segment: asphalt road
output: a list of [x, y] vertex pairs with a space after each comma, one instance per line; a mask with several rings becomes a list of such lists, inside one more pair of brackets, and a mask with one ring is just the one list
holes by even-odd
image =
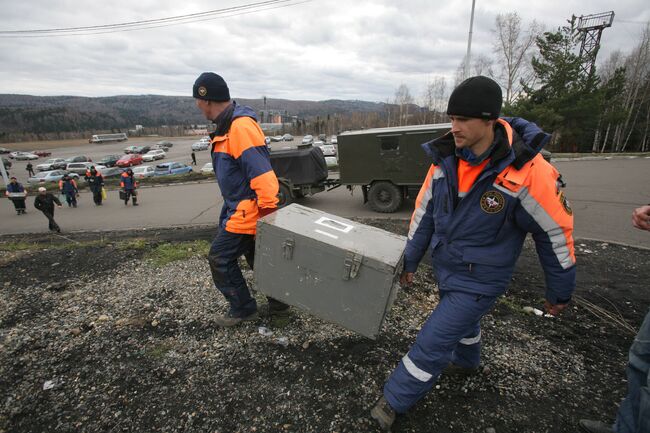
[[[566, 193], [575, 212], [575, 238], [590, 238], [623, 243], [650, 248], [650, 234], [631, 227], [631, 212], [637, 206], [650, 203], [650, 191], [648, 185], [650, 170], [650, 158], [562, 161], [555, 162], [567, 183]], [[117, 198], [117, 191], [109, 191], [109, 198], [102, 207], [94, 207], [90, 194], [82, 192], [79, 207], [75, 209], [64, 208], [57, 211], [56, 219], [64, 231], [93, 230], [113, 230], [135, 228], [151, 228], [177, 226], [216, 224], [222, 202], [217, 185], [213, 181], [193, 184], [161, 186], [141, 189], [139, 207], [126, 207]], [[361, 189], [355, 189], [352, 195], [344, 186], [334, 190], [300, 200], [301, 204], [344, 217], [377, 217], [410, 218], [414, 202], [408, 200], [399, 212], [388, 215], [375, 213], [362, 203]], [[47, 222], [44, 216], [34, 209], [31, 197], [28, 202], [28, 215], [17, 216], [8, 200], [4, 200], [0, 206], [0, 233], [7, 234], [27, 233], [47, 230]], [[167, 160], [175, 160], [189, 154], [187, 150], [192, 141], [177, 141]], [[80, 154], [79, 148], [61, 150], [56, 154]], [[200, 164], [209, 158], [207, 152], [196, 152]]]

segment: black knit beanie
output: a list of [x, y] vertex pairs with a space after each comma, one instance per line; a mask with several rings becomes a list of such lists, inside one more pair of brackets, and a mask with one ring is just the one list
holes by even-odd
[[493, 119], [497, 119], [500, 113], [502, 102], [502, 92], [500, 86], [493, 80], [487, 77], [481, 76], [475, 76], [465, 80], [453, 90], [448, 103], [447, 114], [472, 118]]
[[196, 80], [193, 87], [193, 98], [222, 102], [231, 100], [228, 87], [224, 79], [220, 76], [211, 72], [204, 72]]

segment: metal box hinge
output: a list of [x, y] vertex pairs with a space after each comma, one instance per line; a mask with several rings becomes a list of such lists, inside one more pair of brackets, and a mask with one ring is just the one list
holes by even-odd
[[283, 243], [282, 247], [284, 259], [288, 260], [292, 259], [295, 242], [292, 238], [287, 238]]
[[348, 280], [356, 278], [362, 263], [363, 256], [359, 254], [348, 252], [345, 259], [344, 263], [343, 280]]

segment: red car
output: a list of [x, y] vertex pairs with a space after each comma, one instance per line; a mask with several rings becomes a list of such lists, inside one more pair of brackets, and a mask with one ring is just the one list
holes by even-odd
[[127, 154], [123, 156], [116, 162], [116, 166], [121, 167], [128, 167], [138, 165], [143, 163], [142, 155], [138, 154]]
[[44, 157], [51, 156], [51, 152], [46, 151], [42, 150], [37, 150], [32, 152], [30, 152], [40, 157]]

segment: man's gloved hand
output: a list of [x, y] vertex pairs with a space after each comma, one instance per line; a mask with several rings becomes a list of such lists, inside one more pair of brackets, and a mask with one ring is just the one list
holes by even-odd
[[276, 208], [258, 208], [258, 210], [260, 217], [263, 217], [272, 213], [276, 211], [278, 209]]
[[409, 286], [413, 283], [414, 277], [414, 273], [410, 272], [402, 272], [401, 276], [400, 277], [400, 284], [405, 287]]

